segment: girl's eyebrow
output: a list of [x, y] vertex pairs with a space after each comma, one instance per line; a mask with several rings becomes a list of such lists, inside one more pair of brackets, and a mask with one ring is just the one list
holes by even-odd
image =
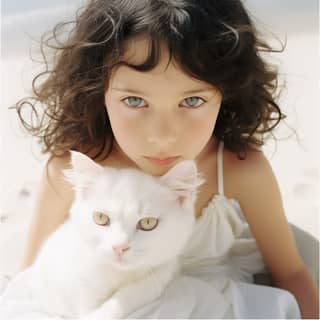
[[[146, 94], [141, 91], [136, 89], [127, 88], [125, 87], [121, 88], [117, 87], [112, 87], [111, 89], [116, 91], [123, 92], [140, 95], [144, 95]], [[188, 90], [180, 93], [183, 95], [200, 93], [212, 91], [215, 89], [213, 88], [207, 87], [209, 88], [202, 88], [190, 90]]]

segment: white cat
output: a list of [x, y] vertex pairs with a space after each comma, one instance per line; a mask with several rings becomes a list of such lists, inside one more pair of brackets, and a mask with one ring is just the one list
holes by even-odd
[[[205, 181], [199, 177], [194, 160], [181, 161], [161, 177], [152, 176], [135, 169], [119, 169], [102, 167], [83, 154], [71, 151], [72, 169], [65, 172], [67, 179], [73, 184], [75, 191], [75, 198], [70, 211], [70, 218], [56, 230], [43, 245], [32, 267], [19, 274], [11, 281], [0, 299], [0, 319], [21, 319], [40, 310], [50, 316], [62, 318], [98, 319], [123, 318], [138, 308], [158, 298], [179, 270], [179, 256], [192, 233], [195, 220], [194, 207], [198, 187]], [[26, 303], [27, 297], [32, 303]], [[25, 301], [19, 304], [19, 298]]]

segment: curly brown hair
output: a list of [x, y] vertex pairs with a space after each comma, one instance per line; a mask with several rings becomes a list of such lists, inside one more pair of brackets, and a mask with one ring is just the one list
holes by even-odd
[[[70, 150], [76, 150], [87, 153], [93, 150], [99, 151], [91, 157], [95, 159], [102, 155], [107, 146], [110, 154], [114, 137], [104, 104], [104, 96], [112, 69], [120, 63], [129, 64], [120, 60], [124, 52], [124, 42], [136, 36], [143, 35], [150, 41], [150, 49], [146, 61], [141, 65], [128, 65], [139, 71], [149, 71], [158, 64], [161, 43], [166, 42], [170, 55], [186, 73], [195, 78], [215, 86], [221, 91], [223, 99], [213, 134], [219, 139], [223, 140], [226, 148], [237, 153], [239, 159], [245, 158], [247, 149], [264, 144], [266, 133], [271, 132], [285, 116], [275, 101], [278, 96], [277, 69], [272, 67], [263, 60], [261, 52], [275, 52], [265, 41], [258, 38], [258, 33], [241, 1], [237, 0], [91, 0], [78, 10], [74, 21], [60, 23], [49, 33], [45, 33], [41, 38], [41, 50], [46, 68], [32, 80], [33, 96], [22, 99], [15, 106], [22, 124], [26, 129], [39, 139], [43, 153], [59, 156]], [[22, 111], [27, 106], [31, 107], [32, 118], [38, 119], [29, 123], [25, 120]], [[44, 52], [47, 46], [54, 54], [50, 61]], [[37, 87], [36, 84], [42, 76], [48, 76]], [[59, 34], [66, 36], [63, 40], [59, 40]], [[70, 25], [70, 31], [63, 30]]]

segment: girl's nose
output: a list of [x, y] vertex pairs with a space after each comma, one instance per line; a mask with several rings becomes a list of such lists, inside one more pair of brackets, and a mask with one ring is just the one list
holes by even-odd
[[114, 251], [119, 255], [117, 256], [122, 256], [123, 252], [127, 251], [130, 247], [126, 244], [124, 244], [115, 246], [112, 247]]
[[168, 146], [172, 145], [176, 140], [174, 137], [170, 136], [165, 136], [151, 135], [153, 136], [149, 136], [147, 139], [148, 142], [156, 145], [161, 149], [163, 149], [167, 147]]
[[177, 137], [176, 127], [172, 122], [171, 120], [169, 123], [168, 118], [162, 118], [158, 117], [156, 122], [153, 122], [152, 126], [151, 124], [149, 130], [147, 134], [147, 142], [157, 146], [160, 149], [165, 151], [166, 147], [171, 147], [172, 144], [176, 143], [176, 135]]

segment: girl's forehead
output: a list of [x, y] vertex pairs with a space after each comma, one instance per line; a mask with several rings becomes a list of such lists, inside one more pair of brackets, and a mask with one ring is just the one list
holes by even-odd
[[[129, 64], [136, 65], [140, 65], [144, 63], [147, 59], [149, 54], [151, 44], [149, 40], [145, 37], [139, 36], [126, 41], [123, 47], [123, 53], [121, 57], [120, 56], [120, 61], [123, 61]], [[157, 74], [165, 72], [169, 64], [174, 66], [174, 67], [182, 72], [181, 68], [177, 65], [173, 59], [169, 60], [170, 58], [169, 51], [165, 42], [160, 42], [159, 47], [159, 54], [160, 54], [158, 63], [154, 69], [150, 70], [150, 73]]]
[[[131, 38], [124, 42], [123, 47], [123, 53], [120, 59], [127, 62], [131, 64], [136, 64], [134, 65], [142, 64], [146, 59], [147, 58], [150, 45], [150, 40], [145, 36], [138, 36]], [[167, 49], [164, 43], [161, 43], [160, 47], [161, 51], [161, 54], [166, 54]]]
[[[193, 78], [184, 71], [173, 58], [171, 60], [167, 45], [163, 41], [160, 45], [160, 56], [157, 65], [152, 70], [144, 71], [138, 71], [126, 65], [118, 65], [112, 70], [109, 84], [109, 88], [125, 85], [136, 85], [138, 80], [142, 83], [150, 84], [150, 81], [166, 81], [171, 83], [174, 82], [176, 87], [187, 88], [196, 86], [201, 88], [205, 87], [213, 89], [213, 87], [206, 83], [197, 79]], [[139, 65], [144, 63], [148, 56], [150, 43], [149, 40], [144, 37], [138, 37], [129, 40], [125, 43], [123, 53], [120, 60], [133, 65]]]

